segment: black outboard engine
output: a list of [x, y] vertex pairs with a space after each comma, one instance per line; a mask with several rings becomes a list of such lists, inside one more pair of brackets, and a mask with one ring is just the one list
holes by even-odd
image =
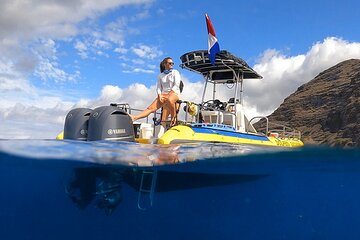
[[86, 108], [75, 108], [77, 109], [72, 109], [67, 115], [65, 119], [64, 132], [64, 139], [77, 140], [81, 140], [86, 141], [87, 139], [88, 125], [90, 114], [92, 113], [92, 109]]
[[132, 120], [128, 114], [124, 111], [114, 106], [102, 106], [94, 109], [91, 115], [89, 120], [88, 133], [88, 141], [102, 140], [106, 140], [127, 141], [134, 142], [135, 138]]

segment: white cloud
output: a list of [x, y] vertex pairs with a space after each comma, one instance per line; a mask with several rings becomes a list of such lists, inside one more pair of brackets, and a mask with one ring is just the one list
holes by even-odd
[[150, 10], [146, 9], [144, 11], [137, 14], [130, 19], [132, 21], [137, 21], [145, 19], [149, 17], [150, 16], [149, 11]]
[[[56, 105], [52, 105], [48, 107], [31, 105], [18, 103], [11, 107], [5, 108], [0, 108], [0, 117], [1, 121], [0, 128], [0, 138], [9, 139], [26, 139], [30, 138], [47, 139], [53, 139], [63, 128], [64, 117], [70, 107], [69, 104], [64, 103], [60, 103], [58, 98]], [[52, 100], [44, 97], [42, 102], [50, 101]], [[50, 105], [49, 103], [45, 105]]]
[[151, 70], [139, 68], [134, 68], [132, 71], [132, 72], [137, 73], [145, 73], [150, 74], [155, 73], [154, 70]]
[[156, 47], [154, 46], [148, 46], [144, 44], [138, 44], [134, 46], [130, 49], [134, 52], [133, 53], [142, 58], [151, 59], [155, 59], [153, 58], [159, 57], [163, 55], [163, 52]]
[[5, 121], [3, 120], [0, 126], [1, 136], [0, 134], [0, 139], [53, 139], [61, 132], [63, 128], [59, 124], [45, 123], [42, 121], [30, 123], [22, 120], [18, 121], [14, 120], [9, 121], [7, 120]]
[[103, 49], [109, 49], [111, 48], [111, 44], [108, 42], [100, 39], [96, 39], [94, 42], [93, 46], [94, 44], [94, 48], [95, 47]]
[[4, 92], [10, 92], [14, 93], [19, 92], [27, 92], [27, 93], [31, 92], [32, 88], [31, 85], [29, 85], [28, 81], [22, 78], [15, 78], [4, 77], [0, 75], [0, 92], [3, 96]]
[[[131, 35], [138, 34], [141, 32], [137, 29], [131, 28], [129, 23], [141, 20], [148, 16], [148, 9], [136, 16], [128, 17], [122, 16], [115, 20], [105, 25], [100, 27], [96, 26], [91, 26], [89, 30], [84, 30], [82, 35], [83, 41], [76, 40], [74, 47], [78, 52], [78, 53], [84, 60], [90, 57], [95, 59], [96, 55], [110, 57], [106, 52], [112, 48], [115, 53], [124, 54], [128, 53], [128, 50], [125, 46], [125, 40], [126, 36]], [[158, 52], [159, 50], [152, 48]]]
[[307, 53], [296, 56], [286, 56], [275, 50], [268, 50], [264, 52], [259, 61], [253, 68], [265, 78], [258, 80], [246, 80], [244, 85], [245, 99], [249, 107], [256, 108], [260, 114], [267, 115], [273, 112], [283, 101], [287, 96], [296, 91], [298, 87], [312, 79], [318, 74], [330, 67], [335, 65], [340, 62], [353, 58], [360, 58], [360, 42], [349, 42], [339, 38], [330, 37], [321, 42], [317, 42], [311, 47]]
[[140, 4], [149, 3], [151, 0], [120, 0], [102, 1], [90, 0], [84, 1], [80, 0], [66, 1], [59, 0], [49, 1], [40, 1], [34, 0], [22, 1], [2, 0], [0, 3], [0, 8], [3, 12], [0, 16], [0, 38], [29, 38], [43, 36], [48, 37], [48, 36], [61, 38], [65, 37], [74, 36], [78, 31], [75, 24], [87, 19], [94, 18], [98, 16], [107, 10], [130, 4]]
[[133, 58], [132, 63], [141, 65], [145, 64], [145, 61], [141, 59], [134, 59]]
[[75, 43], [74, 47], [78, 52], [78, 53], [82, 59], [87, 59], [88, 57], [88, 52], [87, 54], [88, 48], [84, 42], [77, 40]]
[[114, 52], [122, 54], [124, 54], [128, 52], [128, 49], [122, 47], [118, 47], [114, 49]]
[[105, 26], [104, 36], [103, 37], [107, 40], [120, 46], [123, 46], [125, 42], [125, 38], [126, 30], [128, 26], [128, 19], [125, 17], [121, 17], [117, 19], [117, 20], [110, 23]]
[[148, 103], [156, 96], [155, 91], [155, 86], [153, 86], [148, 89], [145, 85], [136, 83], [129, 86], [128, 88], [122, 89], [117, 86], [109, 85], [105, 85], [100, 92], [100, 96], [94, 99], [82, 99], [75, 104], [74, 107], [85, 107], [94, 108], [105, 105], [109, 105], [111, 103], [129, 103], [132, 107], [137, 108], [145, 108]]
[[[88, 49], [94, 48], [93, 53], [104, 56], [108, 55], [102, 50], [111, 48], [113, 43], [123, 48], [124, 42], [125, 29], [128, 21], [126, 18], [121, 18], [113, 23], [109, 24], [103, 29], [99, 27], [100, 31], [97, 33], [86, 29], [86, 24], [90, 24], [88, 20], [94, 20], [107, 11], [128, 5], [145, 5], [152, 2], [152, 0], [113, 0], [100, 2], [95, 0], [91, 0], [85, 1], [81, 0], [65, 1], [60, 0], [46, 1], [31, 0], [25, 1], [4, 0], [0, 2], [1, 15], [0, 13], [0, 49], [2, 60], [6, 62], [10, 59], [13, 63], [16, 70], [22, 73], [31, 73], [36, 67], [38, 62], [48, 58], [52, 56], [51, 60], [43, 62], [41, 68], [49, 69], [49, 63], [50, 61], [54, 72], [55, 68], [62, 71], [65, 70], [57, 66], [54, 57], [59, 53], [49, 51], [57, 49], [55, 41], [62, 40], [70, 40], [79, 34], [83, 34], [88, 32], [93, 34], [89, 41], [76, 42], [75, 46], [82, 58], [88, 58], [89, 54]], [[147, 9], [135, 17], [133, 21], [137, 19], [142, 19], [147, 16]], [[39, 74], [50, 76], [59, 76], [60, 72], [54, 74]], [[97, 28], [96, 27], [91, 26], [91, 29]], [[35, 52], [29, 49], [35, 49]], [[62, 76], [61, 81], [65, 78]], [[40, 55], [42, 59], [38, 59]]]
[[105, 52], [108, 50], [112, 48], [112, 44], [110, 42], [103, 40], [99, 38], [92, 39], [90, 38], [85, 41], [76, 40], [74, 47], [77, 51], [77, 54], [83, 59], [88, 59], [90, 55], [93, 56], [93, 55], [102, 56], [108, 57], [109, 55]]
[[16, 71], [13, 62], [4, 62], [0, 60], [0, 101], [0, 115], [1, 113], [1, 108], [10, 107], [14, 106], [16, 103], [16, 101], [26, 101], [32, 96], [37, 93], [35, 89], [29, 82], [29, 81]]
[[55, 82], [76, 81], [79, 77], [80, 73], [79, 71], [75, 71], [75, 73], [71, 74], [70, 74], [59, 68], [58, 63], [44, 58], [40, 57], [40, 62], [34, 72], [34, 74], [44, 81], [50, 80], [54, 80]]
[[[124, 70], [121, 72], [126, 73], [138, 73], [153, 74], [157, 72], [155, 72], [156, 66], [152, 64], [147, 64], [145, 63], [147, 62], [142, 59], [134, 59], [130, 60], [126, 58], [121, 58], [125, 61], [131, 61], [132, 64], [121, 63], [120, 65]], [[140, 65], [141, 65], [141, 67], [137, 66]]]

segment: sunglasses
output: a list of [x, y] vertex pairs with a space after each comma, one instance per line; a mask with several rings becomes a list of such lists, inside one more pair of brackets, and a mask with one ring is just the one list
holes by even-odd
[[167, 62], [167, 64], [174, 65], [174, 62]]

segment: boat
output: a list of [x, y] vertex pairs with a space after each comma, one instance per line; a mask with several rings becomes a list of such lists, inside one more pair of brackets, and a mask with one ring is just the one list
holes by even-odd
[[[248, 120], [245, 114], [243, 96], [243, 86], [244, 80], [261, 79], [261, 75], [254, 70], [242, 59], [225, 50], [218, 52], [214, 65], [210, 62], [207, 50], [199, 50], [186, 53], [181, 56], [181, 68], [197, 73], [204, 77], [204, 88], [201, 103], [195, 103], [185, 100], [179, 100], [177, 104], [179, 111], [175, 125], [170, 127], [167, 123], [165, 128], [158, 120], [159, 113], [155, 113], [152, 123], [148, 117], [145, 122], [132, 122], [128, 115], [140, 110], [131, 108], [130, 104], [112, 104], [100, 107], [93, 110], [85, 108], [71, 110], [66, 117], [63, 135], [59, 135], [56, 139], [97, 140], [104, 140], [127, 141], [145, 144], [182, 144], [198, 142], [205, 142], [238, 144], [257, 145], [273, 147], [300, 147], [304, 145], [301, 139], [301, 132], [287, 126], [269, 123], [267, 116], [258, 116]], [[219, 100], [218, 96], [229, 96], [229, 94], [224, 94], [219, 89], [226, 87], [231, 93], [228, 100]], [[256, 124], [261, 127], [257, 130]]]

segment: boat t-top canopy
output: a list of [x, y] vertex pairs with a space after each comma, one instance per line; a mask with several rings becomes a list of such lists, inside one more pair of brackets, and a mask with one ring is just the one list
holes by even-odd
[[207, 50], [199, 50], [186, 53], [180, 57], [182, 62], [180, 66], [183, 68], [196, 72], [203, 75], [206, 79], [215, 83], [227, 83], [237, 81], [242, 81], [242, 79], [260, 79], [263, 77], [255, 71], [242, 59], [235, 56], [229, 52], [225, 50], [221, 51], [216, 54], [216, 60], [214, 65], [212, 65], [209, 59]]

